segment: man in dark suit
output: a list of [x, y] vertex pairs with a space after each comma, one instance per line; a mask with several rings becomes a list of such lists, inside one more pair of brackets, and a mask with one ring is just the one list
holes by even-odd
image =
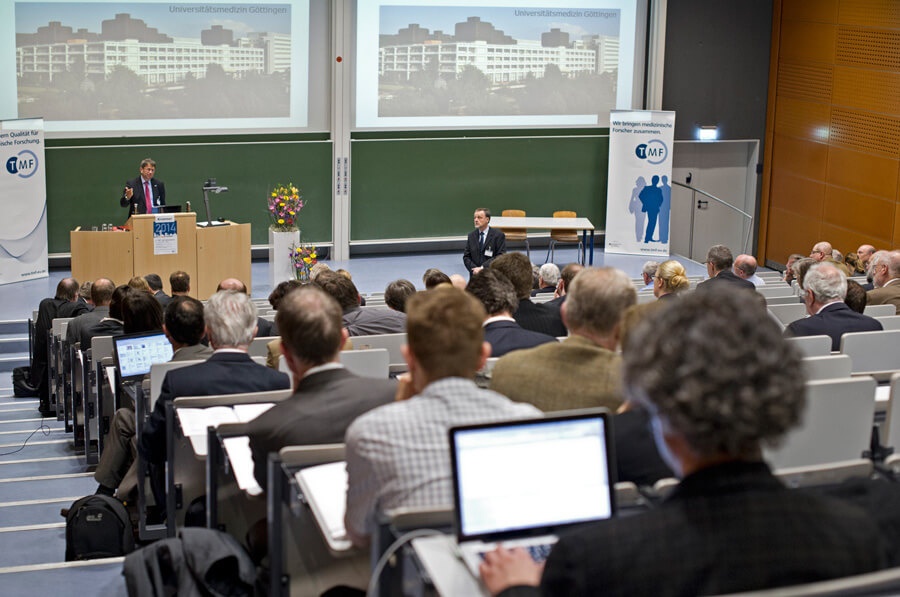
[[[240, 280], [236, 278], [228, 278], [221, 281], [217, 287], [217, 291], [233, 291], [242, 293], [248, 295], [247, 286]], [[277, 336], [278, 334], [272, 321], [267, 320], [261, 316], [257, 316], [257, 330], [255, 336], [260, 338], [267, 337]]]
[[515, 320], [512, 315], [518, 307], [518, 301], [513, 285], [502, 273], [488, 269], [471, 278], [466, 288], [468, 292], [474, 295], [484, 306], [488, 316], [483, 325], [484, 331], [484, 340], [491, 345], [491, 357], [500, 357], [512, 351], [529, 348], [543, 344], [557, 341], [555, 337], [522, 328]]
[[404, 333], [406, 329], [406, 313], [387, 308], [362, 308], [359, 303], [360, 295], [354, 283], [346, 277], [338, 273], [325, 271], [318, 275], [314, 283], [336, 300], [343, 312], [342, 320], [345, 328], [350, 336], [360, 336], [399, 333]]
[[883, 329], [882, 323], [873, 318], [854, 311], [843, 302], [847, 291], [847, 281], [842, 271], [827, 262], [821, 262], [810, 267], [804, 278], [803, 287], [805, 291], [804, 300], [809, 317], [792, 322], [784, 331], [784, 336], [802, 336], [827, 335], [832, 338], [832, 351], [840, 350], [841, 336], [847, 332], [878, 331]]
[[254, 475], [262, 488], [267, 486], [267, 456], [285, 446], [343, 442], [346, 429], [355, 418], [377, 406], [393, 402], [397, 386], [394, 380], [357, 377], [339, 363], [340, 348], [349, 336], [342, 322], [342, 311], [336, 300], [320, 289], [311, 285], [290, 292], [280, 302], [276, 317], [282, 336], [282, 353], [297, 382], [295, 393], [246, 425], [254, 460]]
[[568, 332], [562, 321], [559, 304], [537, 304], [531, 301], [530, 295], [533, 283], [531, 263], [525, 254], [517, 252], [505, 254], [495, 260], [492, 267], [507, 278], [512, 283], [519, 301], [518, 307], [514, 315], [515, 320], [522, 328], [555, 337], [566, 336]]
[[650, 315], [636, 330], [625, 354], [624, 376], [630, 399], [648, 411], [659, 451], [683, 480], [658, 508], [631, 517], [617, 517], [584, 526], [559, 538], [542, 570], [523, 549], [500, 549], [488, 554], [480, 572], [492, 594], [508, 597], [529, 595], [560, 596], [702, 595], [745, 592], [875, 571], [891, 564], [891, 550], [874, 519], [857, 507], [834, 499], [786, 488], [770, 471], [762, 458], [762, 444], [777, 440], [800, 422], [805, 401], [800, 353], [781, 338], [779, 330], [752, 295], [717, 288], [703, 293], [691, 293]]
[[151, 415], [144, 424], [141, 441], [138, 447], [143, 458], [154, 464], [160, 464], [166, 460], [165, 405], [180, 396], [199, 396], [269, 391], [289, 388], [289, 379], [287, 375], [254, 362], [247, 353], [255, 334], [257, 313], [256, 308], [246, 294], [233, 291], [219, 291], [209, 299], [204, 310], [205, 332], [214, 353], [204, 363], [169, 371], [163, 381], [161, 392]]
[[140, 176], [126, 182], [124, 192], [120, 199], [120, 206], [129, 208], [128, 215], [157, 213], [159, 207], [166, 205], [166, 195], [164, 183], [154, 177], [156, 166], [155, 161], [146, 157], [140, 164]]
[[707, 290], [720, 285], [726, 285], [733, 288], [742, 288], [751, 290], [755, 290], [753, 283], [738, 277], [733, 273], [732, 269], [734, 261], [733, 255], [729, 248], [723, 245], [714, 245], [708, 250], [706, 262], [709, 279], [697, 285], [697, 290]]
[[879, 251], [874, 253], [870, 260], [870, 270], [873, 284], [873, 288], [867, 292], [867, 304], [873, 305], [884, 304], [891, 304], [895, 306], [896, 314], [900, 314], [900, 251]]
[[471, 276], [478, 273], [484, 268], [489, 267], [491, 262], [498, 256], [506, 253], [505, 234], [501, 231], [490, 227], [491, 214], [488, 208], [477, 208], [474, 213], [474, 221], [475, 229], [468, 236], [463, 258], [464, 263]]
[[163, 292], [163, 287], [161, 278], [158, 274], [152, 273], [144, 276], [144, 278], [153, 294], [154, 298], [158, 301], [163, 309], [164, 309], [171, 300], [171, 297]]

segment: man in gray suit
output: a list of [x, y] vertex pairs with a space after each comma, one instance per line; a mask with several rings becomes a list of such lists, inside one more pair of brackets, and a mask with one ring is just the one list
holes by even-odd
[[345, 369], [339, 362], [339, 353], [349, 334], [343, 326], [341, 308], [337, 301], [320, 288], [309, 285], [296, 290], [283, 297], [275, 317], [282, 336], [282, 354], [296, 381], [295, 393], [246, 425], [254, 460], [254, 474], [261, 487], [265, 488], [267, 483], [266, 463], [268, 454], [285, 446], [342, 442], [347, 428], [357, 416], [375, 407], [389, 403], [394, 399], [397, 384], [394, 380], [358, 377]]
[[900, 314], [900, 251], [876, 251], [869, 261], [874, 289], [867, 291], [867, 304], [871, 305], [884, 304], [891, 304], [895, 306], [896, 314]]

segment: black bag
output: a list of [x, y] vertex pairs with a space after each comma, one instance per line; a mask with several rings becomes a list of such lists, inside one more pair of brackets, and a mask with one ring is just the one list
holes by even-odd
[[81, 560], [123, 556], [133, 551], [135, 547], [132, 525], [129, 514], [122, 502], [113, 497], [102, 495], [89, 495], [73, 502], [66, 517], [66, 561]]
[[31, 377], [31, 368], [27, 366], [14, 368], [12, 374], [12, 378], [14, 393], [14, 397], [33, 397], [38, 395], [38, 389], [32, 384]]

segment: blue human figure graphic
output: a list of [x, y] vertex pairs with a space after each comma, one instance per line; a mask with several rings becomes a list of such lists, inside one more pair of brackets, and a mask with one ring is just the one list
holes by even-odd
[[639, 198], [640, 193], [647, 186], [644, 177], [638, 177], [635, 182], [635, 186], [632, 192], [628, 207], [629, 212], [633, 214], [635, 219], [635, 230], [636, 242], [641, 242], [644, 232], [644, 228], [646, 217], [645, 213], [642, 209], [642, 204]]
[[651, 184], [645, 187], [639, 194], [639, 198], [642, 203], [642, 211], [647, 213], [648, 218], [646, 230], [643, 243], [649, 243], [652, 239], [655, 230], [660, 209], [663, 199], [662, 194], [662, 190], [657, 186], [660, 180], [660, 176], [654, 175], [651, 180]]
[[659, 240], [663, 243], [668, 243], [669, 231], [670, 204], [671, 202], [671, 187], [668, 183], [669, 179], [665, 174], [661, 177], [662, 183], [660, 188], [662, 195], [662, 201], [659, 214]]

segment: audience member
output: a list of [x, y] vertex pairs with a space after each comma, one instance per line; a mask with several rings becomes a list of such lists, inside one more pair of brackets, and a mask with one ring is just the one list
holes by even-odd
[[93, 310], [93, 305], [91, 297], [91, 291], [92, 283], [89, 279], [81, 284], [78, 291], [78, 302], [87, 305], [89, 309]]
[[[99, 278], [91, 285], [91, 301], [94, 306], [93, 310], [81, 314], [69, 322], [66, 333], [67, 342], [72, 345], [80, 342], [82, 331], [86, 328], [92, 326], [108, 315], [110, 302], [115, 286], [111, 280], [104, 278]], [[88, 347], [82, 347], [83, 351]]]
[[98, 336], [114, 336], [124, 333], [123, 307], [126, 297], [137, 291], [127, 285], [120, 285], [113, 290], [110, 300], [107, 315], [92, 325], [83, 326], [80, 337], [81, 349], [85, 351], [91, 348], [91, 338]]
[[804, 301], [809, 317], [791, 322], [784, 331], [785, 336], [802, 336], [827, 335], [832, 338], [832, 351], [839, 351], [842, 334], [850, 332], [883, 330], [882, 324], [875, 319], [851, 310], [844, 302], [847, 291], [847, 280], [845, 274], [830, 263], [819, 263], [810, 267], [804, 278]]
[[455, 288], [461, 290], [465, 290], [467, 286], [467, 282], [465, 278], [458, 274], [452, 274], [449, 276], [450, 280], [450, 284]]
[[[340, 268], [336, 270], [335, 269], [335, 273], [339, 274], [352, 281], [352, 275], [347, 269]], [[358, 306], [366, 306], [366, 300], [360, 292], [358, 295]]]
[[[224, 290], [233, 291], [245, 294], [249, 297], [249, 293], [245, 284], [237, 278], [228, 278], [221, 281], [218, 285], [217, 292]], [[278, 335], [273, 331], [273, 322], [266, 319], [261, 316], [257, 315], [257, 326], [256, 337], [270, 337]]]
[[245, 293], [235, 291], [219, 291], [208, 300], [204, 313], [206, 336], [214, 352], [204, 363], [169, 371], [163, 381], [160, 395], [149, 418], [144, 424], [139, 450], [148, 462], [159, 464], [166, 460], [165, 437], [165, 405], [180, 396], [197, 396], [278, 390], [289, 388], [289, 379], [287, 375], [255, 363], [247, 353], [256, 331], [256, 308]]
[[789, 256], [785, 266], [784, 274], [783, 279], [789, 286], [794, 279], [794, 274], [793, 265], [797, 260], [805, 258], [800, 254], [794, 253]]
[[584, 266], [578, 263], [570, 263], [563, 268], [560, 277], [555, 294], [555, 298], [547, 303], [548, 304], [558, 307], [565, 301], [566, 294], [571, 283], [575, 276], [583, 270]]
[[654, 278], [656, 275], [659, 262], [651, 260], [647, 260], [642, 267], [642, 278], [644, 285], [640, 292], [653, 291], [654, 289]]
[[559, 281], [561, 276], [558, 266], [552, 263], [544, 263], [539, 269], [538, 288], [531, 293], [532, 296], [537, 296], [538, 294], [555, 293]]
[[348, 331], [350, 336], [359, 336], [394, 333], [401, 333], [406, 331], [406, 317], [405, 313], [389, 309], [369, 308], [363, 309], [358, 304], [359, 294], [352, 281], [334, 272], [322, 272], [316, 279], [315, 283], [327, 293], [337, 300], [343, 311], [343, 318], [344, 326]]
[[800, 353], [779, 338], [778, 329], [750, 294], [714, 287], [710, 292], [694, 293], [653, 314], [636, 332], [625, 356], [625, 383], [630, 400], [649, 411], [657, 444], [682, 481], [658, 507], [636, 516], [617, 517], [584, 526], [562, 536], [542, 568], [522, 549], [499, 549], [487, 555], [480, 572], [491, 594], [507, 597], [543, 594], [548, 597], [728, 594], [840, 577], [877, 570], [890, 564], [891, 553], [874, 520], [857, 507], [809, 492], [786, 489], [762, 460], [762, 446], [776, 443], [800, 421], [805, 403]]
[[872, 279], [874, 288], [867, 293], [867, 300], [870, 305], [889, 304], [894, 305], [896, 314], [900, 314], [900, 251], [877, 251], [870, 260]]
[[506, 252], [506, 246], [505, 235], [501, 230], [490, 227], [491, 213], [488, 208], [477, 208], [474, 213], [474, 230], [468, 234], [467, 241], [463, 256], [463, 262], [471, 277], [486, 268], [491, 266], [493, 260]]
[[403, 279], [399, 279], [393, 281], [388, 284], [385, 290], [384, 297], [386, 305], [393, 310], [405, 313], [405, 306], [408, 298], [416, 293], [416, 288], [409, 280]]
[[654, 296], [658, 299], [669, 299], [690, 288], [690, 282], [687, 277], [686, 272], [682, 264], [675, 260], [668, 260], [659, 265], [656, 271], [653, 282], [654, 286], [653, 288]]
[[752, 283], [737, 276], [733, 273], [732, 268], [734, 262], [732, 253], [729, 248], [723, 245], [714, 245], [708, 250], [706, 262], [707, 270], [709, 279], [698, 284], [697, 291], [705, 291], [717, 286], [727, 284], [732, 287], [751, 289], [756, 289]]
[[127, 283], [128, 286], [135, 290], [145, 292], [151, 295], [154, 294], [145, 279], [139, 276], [133, 276]]
[[558, 305], [542, 304], [535, 304], [530, 298], [532, 284], [531, 263], [525, 254], [517, 252], [503, 254], [494, 260], [491, 267], [496, 269], [512, 283], [519, 301], [519, 305], [514, 315], [515, 319], [523, 328], [555, 337], [565, 336], [567, 332], [561, 318]]
[[858, 313], [864, 313], [867, 302], [867, 294], [863, 286], [854, 280], [848, 278], [847, 283], [847, 292], [844, 301], [849, 308]]
[[310, 268], [309, 281], [314, 282], [316, 278], [320, 273], [328, 271], [332, 271], [330, 267], [326, 263], [319, 261]]
[[166, 306], [171, 299], [171, 297], [163, 292], [163, 285], [161, 277], [158, 274], [152, 273], [144, 276], [144, 279], [149, 287], [151, 292], [156, 300], [158, 300], [163, 308]]
[[449, 276], [443, 272], [436, 268], [428, 268], [423, 275], [423, 282], [426, 290], [430, 290], [441, 284], [452, 284]]
[[517, 404], [494, 392], [478, 388], [472, 380], [476, 371], [483, 367], [491, 348], [483, 341], [482, 323], [486, 315], [483, 308], [473, 296], [454, 288], [440, 288], [414, 295], [408, 302], [408, 343], [403, 352], [410, 370], [412, 398], [377, 408], [359, 417], [350, 426], [346, 435], [348, 486], [345, 527], [353, 543], [362, 546], [367, 544], [374, 527], [376, 513], [403, 507], [445, 507], [450, 505], [452, 488], [447, 431], [452, 426], [508, 419], [540, 416], [540, 412], [529, 405]]
[[191, 290], [190, 287], [190, 275], [183, 271], [176, 271], [171, 274], [169, 279], [170, 283], [170, 289], [172, 293], [172, 297], [181, 296], [188, 296]]
[[830, 242], [820, 241], [814, 245], [809, 255], [809, 257], [819, 262], [821, 262], [827, 259], [832, 259], [833, 248]]
[[[130, 501], [137, 486], [137, 468], [135, 464], [137, 449], [135, 432], [136, 426], [134, 409], [130, 408], [119, 408], [115, 413], [110, 425], [109, 439], [105, 444], [94, 477], [99, 484], [96, 494], [115, 495], [122, 501]], [[166, 307], [164, 324], [162, 328], [173, 348], [174, 353], [171, 361], [181, 361], [204, 360], [212, 354], [212, 349], [199, 343], [204, 331], [203, 305], [195, 299], [184, 296], [175, 296]]]
[[796, 260], [795, 260], [792, 266], [793, 277], [797, 282], [798, 286], [801, 291], [801, 295], [803, 294], [804, 282], [805, 276], [811, 266], [819, 262], [811, 258], [801, 258]]
[[52, 321], [56, 318], [73, 318], [88, 311], [88, 305], [77, 302], [78, 282], [73, 278], [63, 278], [57, 285], [56, 292], [54, 298], [46, 298], [39, 303], [37, 316], [34, 327], [34, 335], [33, 356], [31, 364], [31, 378], [35, 382], [39, 397], [39, 412], [45, 416], [51, 416], [55, 414], [49, 402], [48, 361], [48, 335], [52, 328]]
[[[281, 282], [272, 290], [268, 297], [268, 301], [273, 310], [277, 312], [282, 300], [286, 295], [303, 286], [303, 282], [293, 279]], [[270, 327], [269, 334], [272, 336], [278, 336], [280, 333], [278, 328], [277, 321], [269, 321]], [[273, 340], [269, 344], [279, 341]]]
[[297, 383], [293, 395], [247, 424], [246, 429], [254, 459], [254, 475], [264, 489], [267, 485], [267, 456], [285, 446], [343, 442], [346, 429], [357, 416], [373, 408], [393, 401], [397, 386], [395, 381], [359, 377], [349, 372], [339, 363], [338, 356], [348, 334], [342, 323], [342, 311], [337, 301], [316, 286], [310, 285], [291, 292], [281, 301], [276, 317], [282, 336], [282, 354]]
[[752, 255], [742, 254], [735, 258], [732, 270], [735, 275], [745, 280], [749, 281], [756, 287], [765, 286], [765, 281], [756, 274], [758, 267], [757, 260]]
[[868, 244], [864, 244], [859, 247], [856, 252], [857, 258], [857, 262], [853, 272], [851, 273], [858, 275], [866, 275], [869, 267], [869, 263], [876, 250], [874, 246]]
[[618, 346], [622, 318], [626, 309], [636, 303], [636, 291], [625, 273], [609, 267], [583, 270], [572, 282], [567, 300], [561, 308], [563, 320], [568, 328], [569, 337], [560, 343], [545, 344], [531, 349], [513, 352], [501, 358], [493, 367], [490, 388], [516, 401], [531, 403], [545, 412], [580, 408], [604, 406], [614, 410], [621, 405], [623, 398], [621, 382], [621, 359], [615, 352]]
[[500, 357], [512, 351], [534, 347], [541, 344], [558, 342], [555, 337], [522, 328], [512, 316], [518, 306], [515, 290], [511, 282], [496, 270], [488, 269], [472, 277], [466, 289], [481, 302], [488, 314], [483, 324], [484, 340], [491, 345], [491, 357]]
[[163, 321], [163, 311], [159, 301], [147, 293], [139, 292], [132, 292], [127, 294], [122, 305], [122, 312], [123, 332], [129, 334], [162, 329]]

